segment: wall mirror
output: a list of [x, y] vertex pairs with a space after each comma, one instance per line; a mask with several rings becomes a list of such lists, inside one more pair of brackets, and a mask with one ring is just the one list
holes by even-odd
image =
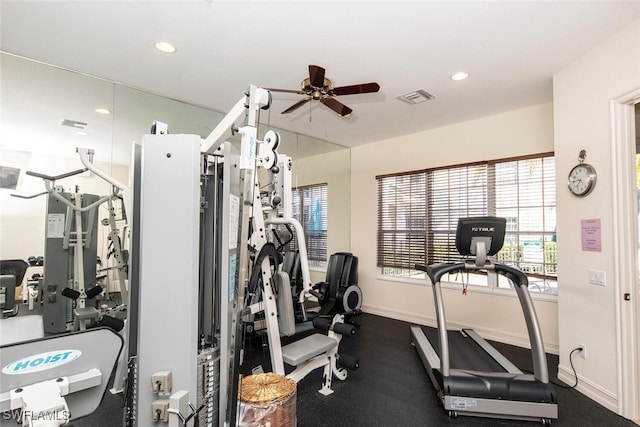
[[[46, 198], [18, 199], [10, 194], [33, 195], [44, 191], [43, 180], [24, 174], [28, 170], [54, 175], [82, 168], [75, 147], [85, 147], [95, 150], [94, 163], [122, 182], [128, 182], [132, 143], [148, 133], [154, 120], [168, 123], [170, 133], [189, 133], [207, 136], [225, 114], [152, 94], [107, 81], [5, 53], [0, 53], [0, 70], [2, 91], [0, 125], [0, 169], [3, 178], [0, 190], [0, 259], [25, 259], [30, 256], [43, 255], [44, 245]], [[281, 135], [281, 151], [294, 159], [294, 186], [328, 183], [328, 253], [349, 250], [350, 158], [349, 148], [277, 128]], [[109, 191], [109, 185], [97, 177], [84, 174], [57, 181], [59, 185], [85, 193], [102, 194]], [[260, 131], [263, 135], [267, 126], [262, 123]], [[238, 88], [239, 98], [244, 89]], [[170, 190], [166, 200], [170, 204]]]

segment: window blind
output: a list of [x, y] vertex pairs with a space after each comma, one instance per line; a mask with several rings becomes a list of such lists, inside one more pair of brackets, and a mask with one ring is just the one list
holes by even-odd
[[378, 221], [377, 244], [378, 249], [377, 260], [378, 266], [413, 269], [416, 264], [421, 264], [425, 263], [426, 247], [426, 172], [389, 176], [378, 179]]
[[492, 182], [489, 202], [496, 216], [507, 218], [507, 229], [503, 248], [498, 255], [500, 262], [519, 267], [530, 275], [544, 278], [557, 275], [556, 244], [556, 211], [555, 166], [554, 158], [550, 155], [537, 158], [527, 158], [503, 162], [496, 162], [490, 169], [489, 183]]
[[[305, 242], [308, 258], [311, 261], [326, 262], [328, 258], [327, 253], [327, 230], [328, 226], [327, 217], [327, 211], [328, 207], [327, 198], [327, 183], [297, 187], [292, 189], [292, 207], [293, 217], [300, 222], [303, 228], [305, 236]], [[287, 241], [292, 236], [283, 224], [276, 227], [280, 237], [283, 242]], [[293, 238], [285, 247], [285, 251], [294, 251], [298, 250], [299, 246], [298, 240], [294, 233]]]
[[298, 187], [298, 196], [301, 205], [300, 210], [302, 214], [302, 224], [305, 232], [307, 251], [310, 260], [319, 261], [327, 261], [327, 184]]
[[455, 247], [455, 238], [458, 219], [473, 216], [484, 216], [488, 214], [487, 201], [487, 164], [482, 164], [473, 165], [434, 170], [429, 172], [429, 185], [427, 192], [429, 202], [428, 219], [428, 236], [429, 246], [426, 259], [427, 265], [440, 262], [455, 261], [462, 259]]
[[555, 163], [552, 152], [539, 155], [459, 165], [386, 175], [376, 177], [378, 190], [377, 266], [389, 269], [414, 269], [416, 264], [431, 264], [462, 259], [455, 247], [455, 237], [458, 219], [464, 217], [493, 215], [507, 218], [507, 230], [504, 247], [497, 257], [501, 262], [519, 267], [531, 275], [552, 278], [556, 277], [555, 198]]

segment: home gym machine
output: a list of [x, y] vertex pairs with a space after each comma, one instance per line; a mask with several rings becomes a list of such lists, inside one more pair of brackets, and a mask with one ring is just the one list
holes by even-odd
[[[517, 268], [492, 262], [487, 257], [497, 254], [503, 245], [506, 226], [505, 218], [483, 217], [459, 219], [455, 242], [459, 254], [472, 258], [456, 263], [443, 263], [426, 266], [416, 265], [416, 269], [426, 272], [432, 286], [436, 312], [437, 333], [430, 333], [430, 329], [415, 325], [410, 328], [412, 342], [416, 347], [444, 409], [453, 417], [458, 415], [542, 421], [545, 425], [557, 418], [557, 403], [555, 391], [549, 381], [547, 362], [540, 329], [534, 307], [529, 293], [527, 276]], [[534, 370], [533, 374], [525, 374], [487, 342], [471, 329], [456, 331], [447, 330], [441, 286], [441, 279], [445, 274], [475, 272], [494, 272], [506, 277], [514, 284], [523, 312], [529, 336]]]
[[[310, 335], [286, 345], [281, 346], [281, 336], [291, 336], [300, 331], [296, 326], [294, 314], [294, 303], [289, 275], [279, 269], [280, 255], [274, 243], [269, 239], [271, 227], [286, 225], [294, 229], [298, 243], [302, 285], [297, 301], [300, 307], [313, 293], [311, 285], [303, 227], [292, 215], [290, 176], [292, 161], [283, 155], [281, 161], [272, 165], [265, 164], [270, 171], [268, 188], [270, 188], [265, 201], [260, 191], [262, 187], [256, 178], [253, 202], [250, 206], [251, 232], [249, 239], [249, 248], [255, 259], [248, 284], [245, 320], [254, 318], [256, 314], [260, 315], [268, 340], [272, 371], [298, 382], [315, 369], [323, 368], [322, 386], [319, 392], [326, 395], [333, 393], [331, 385], [333, 376], [344, 381], [348, 375], [347, 369], [358, 369], [358, 359], [337, 353], [342, 336], [353, 336], [356, 332], [356, 326], [345, 324], [345, 313], [335, 313], [314, 319], [312, 326], [324, 332]], [[276, 132], [268, 131], [264, 138], [272, 147], [277, 147], [279, 137]], [[296, 368], [286, 375], [285, 363]], [[278, 215], [278, 207], [282, 208], [282, 213]]]
[[[269, 151], [257, 137], [258, 116], [261, 109], [269, 105], [269, 92], [251, 85], [245, 94], [205, 140], [198, 135], [170, 134], [166, 125], [155, 122], [152, 132], [134, 145], [132, 172], [131, 239], [129, 307], [126, 331], [126, 379], [124, 389], [124, 426], [144, 426], [152, 424], [175, 426], [234, 426], [236, 418], [244, 290], [248, 279], [249, 255], [247, 247], [251, 209], [254, 194], [255, 170], [266, 158], [275, 159], [275, 153]], [[244, 120], [241, 126], [235, 126], [235, 120]]]
[[[251, 85], [245, 94], [205, 139], [197, 135], [169, 134], [166, 124], [156, 123], [152, 133], [134, 145], [134, 163], [132, 169], [131, 239], [129, 306], [126, 331], [126, 373], [124, 426], [148, 425], [152, 422], [174, 426], [232, 426], [236, 425], [238, 389], [242, 354], [244, 318], [250, 314], [265, 313], [274, 373], [284, 374], [284, 353], [281, 349], [272, 265], [273, 245], [268, 242], [258, 172], [261, 168], [277, 174], [279, 136], [273, 131], [267, 131], [262, 139], [258, 139], [259, 111], [269, 108], [270, 93], [266, 90]], [[335, 351], [338, 339], [327, 338], [312, 356]], [[254, 304], [246, 305], [245, 289], [261, 294]], [[338, 357], [328, 357], [314, 362], [317, 367], [328, 365]], [[304, 363], [306, 354], [297, 354], [293, 362]], [[235, 125], [235, 120], [243, 120], [242, 126]], [[272, 206], [277, 204], [277, 198], [273, 195]]]
[[[97, 252], [98, 208], [107, 203], [109, 213], [103, 224], [110, 226], [109, 239], [116, 262], [121, 303], [116, 309], [110, 309], [110, 313], [124, 309], [124, 304], [127, 300], [125, 252], [122, 247], [121, 240], [115, 217], [115, 206], [118, 202], [122, 203], [124, 185], [109, 177], [105, 178], [112, 185], [110, 194], [102, 197], [92, 194], [80, 193], [77, 186], [74, 192], [64, 190], [56, 181], [85, 173], [90, 169], [84, 168], [53, 176], [27, 170], [27, 175], [42, 179], [47, 191], [29, 196], [11, 194], [15, 198], [29, 199], [44, 195], [48, 195], [45, 234], [44, 278], [41, 286], [42, 298], [42, 312], [44, 323], [44, 331], [51, 334], [84, 329], [100, 318], [100, 313], [93, 305], [93, 299], [102, 293], [103, 289], [97, 282]], [[93, 150], [78, 148], [80, 159], [94, 169], [92, 162]]]
[[[318, 314], [325, 316], [348, 313], [352, 314], [360, 310], [362, 303], [362, 294], [357, 282], [358, 257], [348, 252], [338, 252], [331, 255], [328, 263], [325, 281], [313, 284], [310, 277], [310, 271], [303, 227], [293, 216], [292, 177], [292, 160], [288, 156], [279, 154], [275, 173], [269, 169], [266, 199], [263, 209], [265, 213], [265, 225], [269, 228], [278, 252], [282, 258], [282, 270], [288, 274], [291, 285], [296, 323], [296, 332], [302, 332], [313, 328], [311, 321]], [[311, 296], [315, 298], [320, 307], [315, 312], [307, 313], [307, 304]], [[297, 250], [282, 253], [287, 244], [297, 238]], [[287, 238], [282, 237], [288, 234]]]

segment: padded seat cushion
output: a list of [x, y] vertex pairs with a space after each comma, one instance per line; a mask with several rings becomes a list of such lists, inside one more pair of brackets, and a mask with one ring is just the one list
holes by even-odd
[[322, 334], [314, 334], [287, 345], [282, 348], [282, 353], [284, 362], [292, 366], [295, 366], [331, 349], [337, 345], [337, 341], [334, 339]]

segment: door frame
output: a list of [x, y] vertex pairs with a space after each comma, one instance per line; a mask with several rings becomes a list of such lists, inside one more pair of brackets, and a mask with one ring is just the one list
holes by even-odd
[[[612, 168], [613, 212], [614, 286], [616, 321], [616, 364], [618, 407], [618, 414], [630, 419], [640, 419], [640, 327], [639, 322], [640, 302], [639, 268], [638, 264], [639, 248], [637, 193], [635, 161], [630, 163], [629, 158], [635, 159], [636, 152], [635, 141], [635, 104], [640, 102], [640, 87], [610, 101], [612, 149]], [[631, 301], [624, 301], [624, 294], [630, 294]]]

